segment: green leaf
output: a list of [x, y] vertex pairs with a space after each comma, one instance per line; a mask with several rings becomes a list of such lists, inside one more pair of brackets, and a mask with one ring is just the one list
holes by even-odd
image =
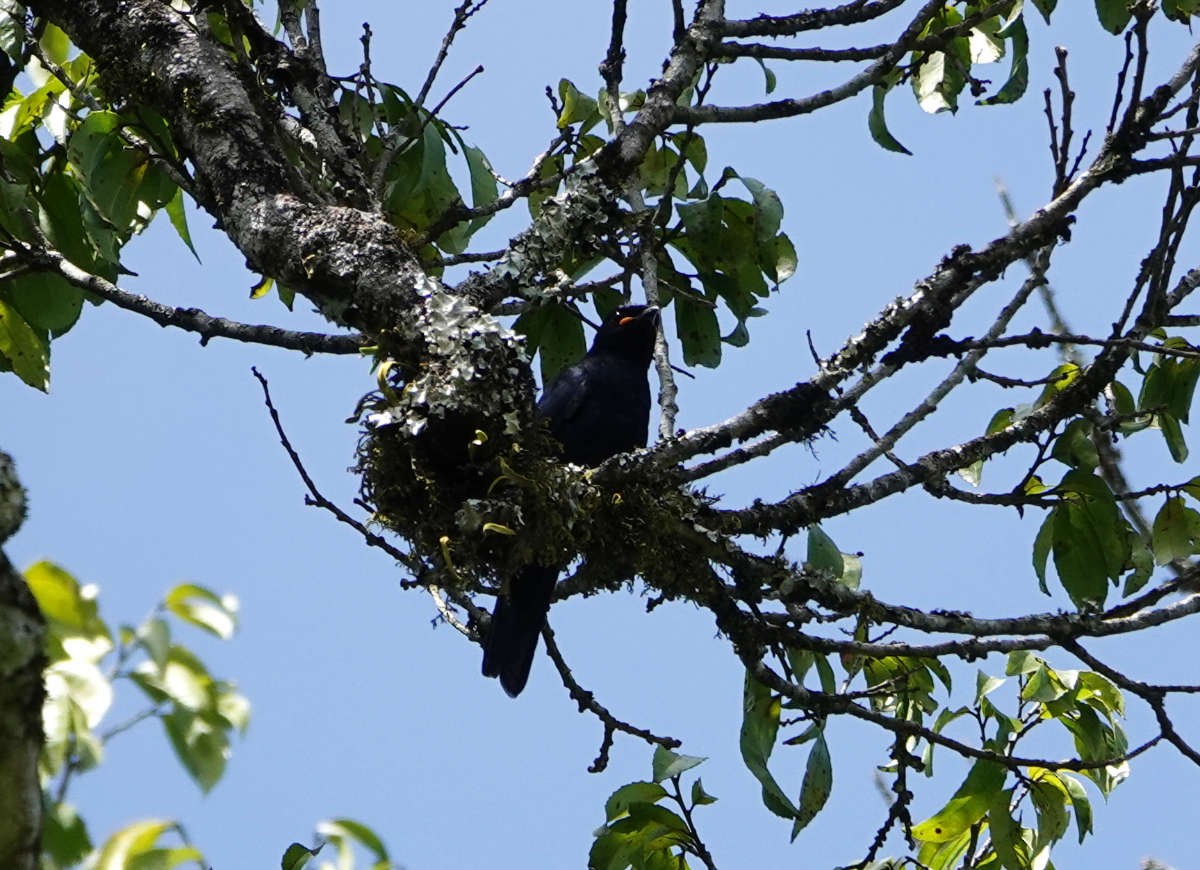
[[1053, 523], [1053, 558], [1060, 581], [1077, 607], [1102, 606], [1107, 592], [1108, 573], [1103, 556], [1098, 546], [1099, 536], [1113, 531], [1093, 523], [1086, 507], [1078, 503], [1068, 502], [1058, 506], [1052, 511]]
[[165, 667], [170, 650], [170, 630], [166, 620], [154, 616], [138, 627], [135, 637], [140, 646], [145, 649], [152, 662], [160, 669]]
[[1189, 452], [1179, 420], [1175, 415], [1167, 411], [1163, 411], [1156, 415], [1156, 418], [1171, 456], [1174, 461], [1181, 463], [1187, 459]]
[[1105, 29], [1114, 35], [1122, 33], [1132, 18], [1132, 14], [1129, 8], [1128, 0], [1096, 0], [1095, 4], [1098, 17], [1100, 22]]
[[1057, 4], [1057, 0], [1032, 0], [1033, 4], [1042, 15], [1046, 23], [1049, 24], [1051, 15], [1055, 9]]
[[1126, 578], [1122, 593], [1126, 597], [1135, 594], [1142, 589], [1152, 576], [1154, 568], [1154, 555], [1138, 533], [1130, 532], [1129, 541], [1131, 550], [1130, 561], [1131, 572]]
[[333, 841], [342, 840], [352, 840], [367, 849], [377, 861], [384, 862], [389, 860], [386, 848], [381, 838], [369, 827], [357, 821], [347, 818], [340, 818], [321, 822], [316, 826], [317, 833], [321, 836]]
[[781, 200], [777, 193], [757, 179], [732, 173], [736, 176], [751, 194], [754, 210], [754, 235], [756, 243], [760, 246], [772, 242], [779, 232], [784, 212]]
[[597, 101], [579, 91], [572, 82], [564, 78], [560, 80], [558, 88], [559, 97], [562, 102], [562, 109], [557, 120], [558, 129], [563, 129], [575, 123], [582, 123], [579, 132], [585, 132], [600, 122], [601, 118], [598, 109]]
[[1066, 788], [1054, 772], [1039, 769], [1033, 772], [1030, 793], [1036, 812], [1038, 822], [1037, 841], [1040, 850], [1049, 846], [1061, 838], [1068, 828], [1069, 820], [1067, 809], [1069, 798]]
[[[668, 192], [667, 187], [672, 171], [679, 161], [679, 155], [669, 148], [659, 148], [651, 146], [646, 155], [640, 168], [640, 181], [647, 194], [651, 196], [665, 196]], [[677, 188], [674, 193], [682, 198], [681, 192]], [[680, 179], [675, 184], [681, 183]]]
[[[556, 194], [562, 182], [560, 181], [555, 184], [540, 186], [529, 194], [528, 205], [530, 215], [535, 218], [540, 216], [543, 204]], [[565, 159], [562, 154], [555, 154], [543, 162], [538, 172], [538, 182], [547, 182], [564, 171]]]
[[798, 257], [794, 244], [786, 234], [780, 233], [773, 241], [770, 246], [772, 252], [770, 256], [764, 256], [763, 270], [777, 285], [792, 277], [795, 273], [798, 265]]
[[1011, 42], [1012, 57], [1009, 77], [1001, 88], [995, 94], [979, 101], [981, 105], [1009, 104], [1015, 102], [1023, 96], [1028, 86], [1029, 77], [1028, 58], [1029, 39], [1023, 17], [1017, 17], [1003, 33]]
[[68, 331], [77, 321], [81, 312], [84, 296], [82, 291], [57, 275], [46, 273], [32, 273], [17, 277], [6, 285], [3, 291], [11, 304], [34, 330], [57, 337]]
[[[653, 825], [658, 828], [654, 835], [656, 839], [673, 832], [683, 834], [690, 839], [686, 823], [679, 815], [668, 809], [656, 804], [635, 802], [629, 805], [629, 821], [642, 826], [644, 830], [651, 830]], [[677, 842], [679, 838], [671, 837], [669, 839]]]
[[825, 655], [814, 655], [814, 666], [818, 675], [818, 680], [822, 691], [828, 694], [834, 694], [837, 690], [837, 680], [832, 667]]
[[667, 779], [675, 777], [704, 762], [707, 758], [677, 754], [661, 746], [656, 746], [653, 756], [652, 765], [652, 779], [657, 783]]
[[119, 134], [121, 120], [114, 112], [96, 111], [88, 114], [68, 141], [68, 157], [80, 176], [90, 200], [104, 218], [121, 233], [137, 228], [146, 221], [146, 216], [139, 213], [139, 206], [153, 211], [167, 205], [177, 189], [167, 176], [153, 164], [146, 153], [126, 146]]
[[193, 243], [187, 221], [184, 199], [182, 189], [176, 188], [175, 193], [165, 205], [165, 209], [170, 223], [178, 235], [199, 263], [200, 259]]
[[982, 21], [976, 26], [971, 29], [967, 36], [969, 57], [973, 64], [993, 64], [1005, 55], [1005, 45], [1003, 37], [997, 35], [1003, 23], [1000, 18], [990, 18]]
[[613, 792], [606, 802], [605, 807], [606, 822], [611, 822], [628, 814], [629, 806], [634, 803], [654, 803], [667, 796], [666, 790], [657, 782], [643, 782], [639, 781], [626, 784]]
[[[1012, 407], [1002, 408], [994, 413], [985, 430], [985, 435], [992, 435], [1010, 426], [1014, 422], [1015, 412]], [[977, 486], [981, 482], [983, 459], [959, 471], [960, 476], [973, 486]]]
[[85, 822], [78, 814], [74, 807], [67, 803], [51, 801], [47, 795], [44, 814], [44, 825], [41, 844], [43, 852], [61, 867], [73, 866], [81, 862], [93, 847]]
[[214, 682], [201, 661], [190, 650], [178, 645], [172, 645], [168, 652], [165, 665], [161, 667], [151, 661], [142, 662], [133, 671], [130, 678], [156, 703], [169, 700], [178, 706], [194, 712], [213, 710], [215, 705]]
[[232, 684], [219, 680], [215, 685], [217, 696], [215, 707], [216, 717], [227, 727], [237, 730], [244, 735], [249, 724], [251, 706], [249, 700], [244, 696], [236, 692]]
[[34, 225], [34, 217], [30, 209], [35, 200], [30, 196], [29, 185], [6, 180], [0, 176], [0, 227], [15, 239], [31, 242], [35, 238]]
[[717, 798], [707, 793], [703, 787], [701, 778], [698, 778], [692, 782], [691, 793], [691, 800], [694, 806], [707, 805], [717, 802]]
[[[463, 154], [468, 166], [472, 195], [472, 207], [477, 208], [490, 205], [499, 198], [498, 182], [488, 160], [482, 150], [474, 146], [464, 145]], [[472, 222], [473, 231], [481, 227], [490, 219], [490, 215]]]
[[1021, 835], [1021, 827], [1011, 815], [1011, 803], [1015, 789], [1009, 789], [995, 793], [987, 811], [988, 826], [991, 839], [991, 845], [1005, 870], [1021, 870], [1029, 866], [1028, 849]]
[[591, 870], [626, 870], [631, 864], [634, 856], [638, 854], [637, 844], [633, 835], [624, 831], [613, 830], [605, 826], [596, 831], [596, 838], [589, 852], [587, 867]]
[[[951, 39], [944, 50], [930, 52], [920, 61], [912, 80], [912, 86], [919, 105], [930, 114], [945, 111], [956, 112], [959, 95], [966, 84], [966, 74], [971, 70], [970, 45], [967, 37], [957, 37]], [[960, 23], [963, 15], [948, 5], [940, 15], [933, 20], [927, 31], [928, 35], [936, 34], [946, 27]]]
[[184, 768], [206, 794], [222, 778], [230, 752], [228, 738], [223, 729], [215, 725], [204, 716], [182, 707], [176, 707], [173, 711], [162, 716], [162, 721], [171, 745]]
[[177, 825], [171, 821], [155, 819], [137, 821], [117, 831], [102, 845], [93, 870], [130, 870], [138, 860], [155, 851], [159, 839], [165, 832], [177, 830]]
[[543, 385], [550, 385], [561, 369], [582, 357], [587, 349], [581, 320], [562, 305], [548, 303], [521, 314], [515, 325], [516, 331], [526, 336], [529, 354], [539, 353]]
[[310, 859], [318, 854], [323, 846], [318, 846], [314, 849], [310, 849], [298, 843], [291, 843], [281, 858], [281, 870], [303, 870]]
[[68, 658], [53, 663], [46, 669], [45, 678], [48, 696], [55, 698], [65, 697], [82, 713], [84, 718], [81, 724], [85, 730], [96, 728], [112, 705], [114, 695], [112, 685], [94, 662], [81, 658]]
[[813, 569], [819, 571], [826, 571], [836, 578], [840, 578], [846, 569], [842, 554], [833, 540], [816, 523], [808, 528], [806, 563]]
[[0, 0], [0, 48], [14, 61], [20, 61], [25, 42], [25, 22], [26, 10], [24, 4], [11, 0]]
[[863, 573], [863, 565], [862, 558], [856, 554], [841, 553], [844, 565], [844, 569], [840, 579], [841, 584], [846, 587], [853, 590], [857, 590], [860, 586]]
[[1055, 440], [1051, 455], [1057, 460], [1071, 467], [1089, 470], [1096, 468], [1099, 463], [1098, 453], [1092, 440], [1093, 428], [1090, 422], [1078, 419], [1071, 422]]
[[811, 822], [824, 806], [830, 796], [832, 787], [832, 775], [831, 760], [822, 728], [818, 730], [809, 754], [798, 803], [798, 810], [791, 832], [791, 841]]
[[181, 619], [206, 631], [224, 640], [230, 639], [237, 625], [236, 614], [238, 607], [237, 599], [233, 595], [220, 596], [205, 587], [194, 584], [181, 584], [170, 591], [164, 599], [165, 607]]
[[954, 870], [965, 855], [968, 847], [972, 840], [971, 832], [965, 832], [957, 837], [944, 843], [930, 842], [922, 843], [917, 855], [918, 866], [930, 870]]
[[1043, 667], [1046, 663], [1040, 657], [1029, 651], [1022, 650], [1010, 653], [1007, 658], [1005, 672], [1007, 676], [1028, 675]]
[[1125, 700], [1117, 686], [1101, 674], [1087, 671], [1078, 673], [1079, 697], [1081, 701], [1103, 713], [1111, 720], [1125, 716]]
[[702, 174], [706, 169], [708, 158], [706, 143], [703, 137], [699, 133], [686, 131], [675, 134], [671, 137], [676, 147], [693, 168], [697, 174]]
[[674, 304], [676, 331], [682, 345], [684, 361], [687, 366], [701, 365], [714, 368], [719, 365], [721, 358], [721, 337], [716, 313], [711, 307], [692, 301], [687, 297], [677, 297]]
[[57, 26], [52, 23], [44, 23], [42, 34], [38, 41], [46, 56], [56, 64], [61, 65], [67, 61], [70, 47], [69, 37]]
[[1162, 0], [1161, 8], [1165, 16], [1169, 19], [1185, 23], [1189, 22], [1191, 17], [1200, 11], [1200, 0]]
[[1075, 470], [1067, 473], [1057, 490], [1064, 498], [1053, 510], [1053, 555], [1059, 578], [1074, 603], [1080, 607], [1102, 605], [1105, 598], [1109, 579], [1117, 579], [1124, 570], [1130, 556], [1127, 524], [1120, 514], [1113, 496], [1106, 483], [1098, 477], [1087, 472]]
[[892, 87], [878, 84], [872, 88], [872, 108], [868, 117], [868, 129], [873, 140], [886, 150], [911, 156], [912, 153], [893, 136], [887, 126], [885, 116], [885, 98]]
[[763, 73], [765, 81], [765, 92], [768, 96], [775, 91], [777, 84], [777, 78], [774, 73], [762, 59], [755, 58]]
[[1200, 513], [1186, 505], [1182, 498], [1175, 496], [1167, 498], [1164, 504], [1155, 517], [1152, 528], [1152, 544], [1156, 563], [1163, 566], [1176, 559], [1185, 559], [1200, 551]]
[[1005, 683], [1005, 679], [993, 677], [986, 674], [982, 671], [978, 671], [976, 679], [976, 689], [975, 700], [977, 704], [986, 696]]
[[[1200, 364], [1194, 359], [1180, 359], [1170, 358], [1162, 361], [1160, 367], [1169, 373], [1169, 386], [1167, 398], [1167, 408], [1180, 422], [1187, 423], [1190, 417], [1190, 411], [1197, 386], [1200, 381]], [[1196, 353], [1197, 348], [1182, 339], [1172, 338], [1165, 342], [1166, 346]]]
[[[73, 263], [83, 269], [113, 281], [117, 276], [115, 255], [111, 260], [106, 254], [112, 249], [107, 244], [103, 251], [94, 240], [85, 218], [86, 210], [91, 210], [76, 180], [65, 172], [53, 172], [46, 177], [38, 200], [41, 207], [40, 222], [43, 230], [54, 247]], [[75, 290], [75, 294], [82, 295], [81, 291]]]
[[964, 833], [984, 816], [1003, 786], [1006, 774], [1005, 768], [990, 761], [978, 760], [973, 765], [966, 778], [949, 802], [935, 815], [913, 827], [912, 834], [915, 839], [930, 843], [945, 843], [953, 840]]
[[[412, 138], [407, 140], [389, 166], [383, 197], [385, 210], [393, 220], [404, 223], [419, 231], [425, 229], [454, 205], [461, 202], [461, 197], [449, 174], [447, 167], [445, 143], [442, 137], [442, 126], [438, 120], [421, 112], [425, 125], [418, 135], [415, 129]], [[453, 253], [458, 253], [462, 250], [451, 250], [465, 244], [465, 234], [449, 232], [437, 241], [440, 247]]]
[[49, 353], [48, 348], [31, 326], [14, 307], [0, 297], [0, 356], [25, 383], [44, 392], [48, 392], [49, 380]]
[[80, 635], [110, 637], [108, 628], [99, 617], [95, 586], [83, 587], [74, 576], [59, 566], [48, 561], [40, 561], [24, 571], [25, 580], [34, 596], [43, 615], [63, 632]]
[[1044, 664], [1030, 674], [1022, 689], [1020, 697], [1025, 701], [1035, 701], [1045, 704], [1049, 704], [1067, 695], [1070, 690], [1058, 673]]
[[1070, 773], [1062, 772], [1059, 776], [1069, 795], [1074, 811], [1079, 843], [1082, 844], [1088, 833], [1092, 833], [1092, 811], [1090, 802], [1082, 783]]
[[1044, 594], [1050, 594], [1046, 579], [1046, 567], [1052, 549], [1054, 537], [1055, 513], [1052, 509], [1047, 515], [1038, 532], [1033, 545], [1033, 566], [1039, 582], [1039, 587]]
[[[1076, 707], [1072, 716], [1059, 716], [1058, 721], [1072, 734], [1076, 750], [1082, 759], [1088, 761], [1100, 761], [1124, 754], [1128, 749], [1127, 741], [1122, 731], [1103, 718], [1091, 706], [1081, 705]], [[1094, 768], [1083, 771], [1083, 775], [1092, 780], [1105, 796], [1110, 794], [1115, 787], [1128, 776], [1129, 766], [1127, 762], [1120, 765], [1112, 765], [1102, 768]]]
[[768, 769], [768, 762], [774, 748], [778, 731], [781, 703], [768, 688], [760, 683], [747, 671], [745, 679], [743, 719], [740, 734], [740, 748], [744, 764], [762, 785], [762, 801], [767, 809], [785, 819], [797, 819], [798, 811], [784, 792]]
[[277, 295], [281, 302], [289, 311], [293, 310], [293, 306], [296, 292], [294, 288], [276, 281], [275, 286]]

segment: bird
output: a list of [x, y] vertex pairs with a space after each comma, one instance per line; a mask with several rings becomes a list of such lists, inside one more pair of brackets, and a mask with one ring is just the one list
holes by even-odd
[[[561, 457], [572, 464], [593, 467], [615, 455], [647, 446], [651, 402], [648, 375], [661, 314], [657, 306], [631, 305], [618, 306], [599, 326], [590, 349], [581, 360], [563, 369], [544, 391], [536, 409], [561, 447]], [[530, 564], [510, 580], [507, 591], [497, 597], [484, 647], [482, 674], [488, 677], [498, 677], [503, 690], [515, 699], [525, 687], [559, 573], [566, 566]]]

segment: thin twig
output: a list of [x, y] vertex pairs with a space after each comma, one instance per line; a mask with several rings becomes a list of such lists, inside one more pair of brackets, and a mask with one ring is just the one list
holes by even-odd
[[400, 579], [401, 588], [412, 588], [429, 585], [425, 578], [428, 573], [418, 558], [397, 548], [370, 530], [361, 522], [351, 516], [321, 493], [307, 471], [285, 432], [278, 412], [273, 403], [267, 379], [253, 366], [252, 373], [261, 385], [265, 402], [277, 434], [291, 462], [307, 489], [306, 503], [329, 511], [341, 522], [356, 530], [368, 545], [381, 549], [413, 573], [414, 580]]
[[666, 749], [676, 749], [682, 742], [672, 737], [658, 736], [647, 730], [632, 725], [617, 718], [605, 707], [598, 702], [592, 692], [583, 688], [575, 679], [556, 642], [554, 632], [547, 623], [542, 630], [542, 635], [547, 651], [572, 699], [577, 703], [580, 712], [592, 712], [605, 726], [605, 735], [600, 752], [588, 772], [597, 773], [603, 771], [607, 765], [612, 733], [619, 732], [631, 735], [652, 745], [660, 746]]

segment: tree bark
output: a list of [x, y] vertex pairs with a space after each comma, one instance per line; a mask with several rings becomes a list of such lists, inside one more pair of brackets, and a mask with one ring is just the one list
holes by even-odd
[[[42, 825], [42, 798], [38, 772], [38, 761], [43, 744], [42, 707], [45, 693], [41, 674], [47, 660], [43, 652], [46, 627], [38, 607], [23, 578], [0, 549], [0, 785], [0, 866], [12, 870], [35, 870], [39, 865]], [[8, 456], [0, 452], [0, 503], [3, 507], [4, 520], [0, 525], [0, 544], [15, 531], [20, 521], [8, 521], [24, 514], [24, 496]]]

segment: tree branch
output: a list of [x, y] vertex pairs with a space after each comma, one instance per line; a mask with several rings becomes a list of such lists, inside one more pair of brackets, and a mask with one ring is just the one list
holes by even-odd
[[82, 270], [54, 250], [35, 254], [37, 268], [57, 274], [74, 286], [92, 292], [119, 307], [145, 317], [164, 327], [173, 327], [196, 333], [201, 336], [201, 344], [206, 344], [215, 337], [300, 351], [308, 355], [317, 353], [340, 354], [359, 354], [367, 341], [363, 335], [335, 335], [287, 330], [275, 326], [248, 324], [211, 316], [196, 308], [177, 308], [156, 302], [144, 296], [123, 290], [100, 276]]

